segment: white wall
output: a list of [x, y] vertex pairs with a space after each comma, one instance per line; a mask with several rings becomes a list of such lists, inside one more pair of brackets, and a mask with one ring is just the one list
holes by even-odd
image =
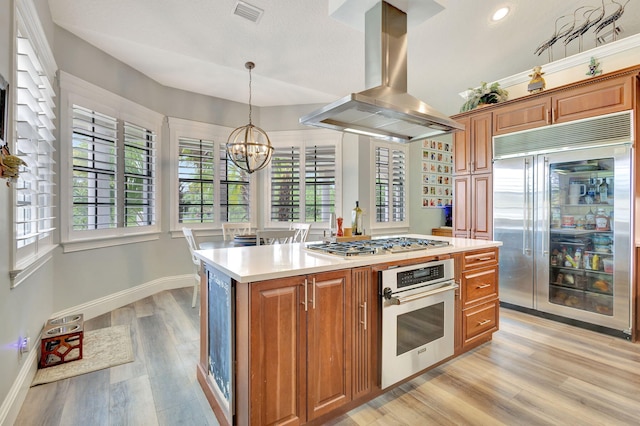
[[[23, 302], [10, 292], [9, 265], [8, 251], [3, 245], [9, 244], [10, 238], [9, 231], [11, 211], [9, 201], [9, 189], [5, 187], [4, 180], [0, 180], [0, 241], [3, 246], [2, 251], [2, 259], [0, 259], [0, 312], [3, 312], [2, 319], [4, 320], [0, 324], [0, 399], [4, 399], [8, 392], [11, 385], [15, 379], [19, 360], [17, 353], [11, 346], [15, 343], [13, 335], [17, 332], [18, 325], [9, 323], [16, 312], [16, 306]], [[15, 83], [9, 74], [11, 67], [10, 53], [12, 44], [11, 39], [12, 17], [10, 0], [0, 0], [0, 74], [11, 84]], [[13, 368], [3, 368], [6, 364]]]

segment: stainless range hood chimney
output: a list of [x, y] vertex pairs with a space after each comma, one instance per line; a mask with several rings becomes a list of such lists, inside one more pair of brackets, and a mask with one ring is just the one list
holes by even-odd
[[464, 130], [464, 126], [452, 120], [423, 102], [407, 93], [407, 14], [382, 0], [365, 13], [365, 81], [367, 90], [349, 95], [300, 118], [300, 123], [307, 125], [366, 135], [396, 142], [409, 142], [459, 130]]

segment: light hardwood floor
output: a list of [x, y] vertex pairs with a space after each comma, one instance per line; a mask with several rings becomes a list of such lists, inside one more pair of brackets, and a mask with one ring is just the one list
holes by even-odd
[[[604, 335], [509, 310], [502, 309], [499, 330], [492, 341], [417, 378], [398, 387], [333, 421], [333, 425], [640, 425], [640, 345]], [[120, 324], [132, 324], [136, 362], [58, 382], [31, 388], [16, 425], [204, 425], [217, 424], [195, 379], [198, 344], [198, 312], [191, 308], [191, 288], [163, 292], [84, 323], [88, 329]]]
[[162, 292], [85, 322], [85, 330], [97, 329], [114, 325], [131, 324], [135, 362], [56, 382], [30, 388], [15, 425], [83, 425], [214, 425], [218, 424], [196, 380], [196, 368], [199, 350], [199, 321], [198, 308], [191, 308], [192, 287]]

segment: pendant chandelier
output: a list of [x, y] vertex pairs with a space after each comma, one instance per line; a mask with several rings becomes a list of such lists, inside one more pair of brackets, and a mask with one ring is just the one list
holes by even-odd
[[239, 127], [232, 131], [227, 141], [226, 148], [228, 156], [235, 165], [251, 174], [252, 173], [267, 166], [271, 159], [273, 151], [273, 147], [266, 132], [252, 124], [251, 85], [251, 71], [256, 65], [252, 62], [246, 62], [245, 66], [249, 71], [249, 124]]

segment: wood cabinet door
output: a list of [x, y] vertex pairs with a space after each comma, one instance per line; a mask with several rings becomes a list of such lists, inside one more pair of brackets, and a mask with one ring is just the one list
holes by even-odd
[[373, 377], [375, 361], [373, 343], [374, 330], [377, 330], [376, 323], [372, 320], [373, 304], [378, 302], [373, 293], [372, 271], [369, 267], [353, 269], [352, 274], [352, 304], [351, 313], [353, 334], [352, 339], [352, 354], [351, 361], [353, 382], [352, 383], [352, 400], [370, 393], [373, 389]]
[[467, 118], [456, 120], [465, 126], [465, 131], [458, 131], [453, 133], [453, 144], [454, 174], [469, 174], [471, 170], [471, 146], [469, 142], [469, 136], [471, 132], [470, 125], [470, 120], [467, 116]]
[[560, 123], [621, 111], [632, 109], [633, 105], [633, 82], [635, 77], [631, 76], [625, 76], [617, 78], [610, 79], [563, 92], [553, 96], [553, 123]]
[[251, 284], [250, 341], [250, 366], [251, 370], [250, 391], [250, 423], [258, 425], [278, 424], [285, 425], [294, 425], [306, 422], [306, 347], [305, 278], [294, 277]]
[[517, 103], [494, 110], [493, 114], [493, 136], [509, 133], [545, 126], [551, 124], [551, 97], [545, 97]]
[[471, 173], [487, 173], [492, 171], [492, 112], [485, 113], [472, 116], [470, 120], [470, 124], [471, 132], [470, 137], [472, 166]]
[[351, 343], [351, 321], [348, 313], [351, 308], [350, 271], [338, 271], [308, 277], [307, 346], [307, 376], [308, 420], [314, 419], [335, 409], [351, 400], [351, 367], [350, 363]]
[[454, 198], [453, 203], [453, 218], [452, 222], [453, 228], [453, 233], [454, 237], [466, 238], [470, 238], [471, 222], [471, 186], [470, 188], [471, 178], [468, 174], [461, 176], [453, 176], [453, 183]]
[[472, 191], [470, 208], [472, 209], [471, 220], [471, 238], [491, 240], [492, 236], [493, 225], [492, 220], [492, 202], [493, 198], [492, 187], [492, 174], [472, 175]]

